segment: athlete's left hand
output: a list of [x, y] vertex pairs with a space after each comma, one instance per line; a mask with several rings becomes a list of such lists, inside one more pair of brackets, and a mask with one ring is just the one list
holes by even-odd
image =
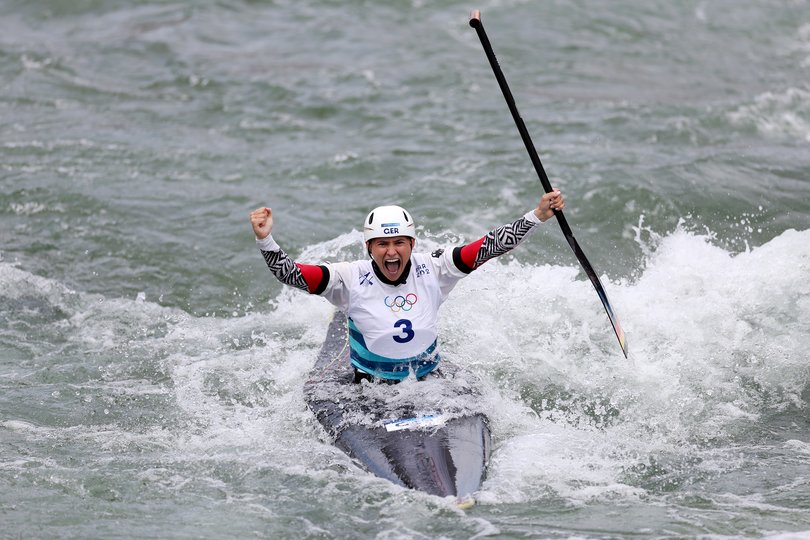
[[543, 222], [554, 216], [554, 211], [562, 211], [565, 205], [563, 196], [561, 192], [558, 188], [554, 188], [552, 192], [546, 193], [542, 196], [534, 212], [538, 219]]

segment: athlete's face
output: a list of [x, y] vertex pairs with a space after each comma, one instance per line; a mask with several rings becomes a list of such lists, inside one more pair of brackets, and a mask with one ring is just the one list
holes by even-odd
[[385, 276], [392, 281], [398, 280], [401, 276], [405, 269], [407, 262], [410, 258], [414, 242], [412, 238], [404, 236], [399, 236], [388, 238], [379, 238], [373, 239], [368, 242], [369, 250], [372, 258]]

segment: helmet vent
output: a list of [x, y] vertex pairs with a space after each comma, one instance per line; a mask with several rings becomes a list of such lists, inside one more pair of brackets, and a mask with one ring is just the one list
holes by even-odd
[[374, 213], [373, 212], [369, 214], [368, 223], [370, 226], [373, 222]]
[[406, 212], [403, 209], [403, 214], [405, 218], [406, 221], [410, 221], [410, 219]]

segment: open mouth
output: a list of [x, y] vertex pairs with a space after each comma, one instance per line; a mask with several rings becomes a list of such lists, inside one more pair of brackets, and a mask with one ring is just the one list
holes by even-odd
[[386, 259], [384, 262], [386, 272], [392, 275], [396, 274], [399, 270], [401, 266], [401, 261], [397, 258], [395, 259]]

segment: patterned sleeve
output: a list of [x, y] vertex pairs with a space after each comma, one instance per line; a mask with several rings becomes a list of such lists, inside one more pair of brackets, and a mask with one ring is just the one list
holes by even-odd
[[269, 269], [280, 282], [313, 294], [322, 294], [329, 281], [329, 271], [326, 266], [318, 265], [307, 265], [294, 262], [275, 242], [269, 235], [265, 240], [257, 241], [262, 255]]
[[499, 227], [478, 240], [467, 245], [455, 248], [453, 252], [453, 260], [456, 267], [463, 272], [469, 273], [476, 269], [489, 260], [507, 253], [523, 241], [535, 228], [540, 222], [532, 211], [513, 222]]

